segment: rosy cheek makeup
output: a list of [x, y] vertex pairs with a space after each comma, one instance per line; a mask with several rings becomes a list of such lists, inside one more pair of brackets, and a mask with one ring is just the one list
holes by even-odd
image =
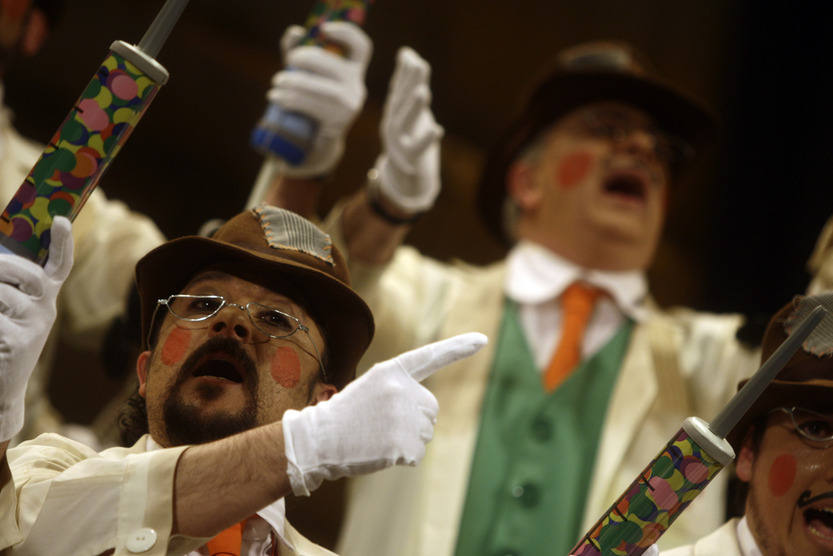
[[277, 383], [285, 388], [292, 388], [296, 386], [300, 379], [300, 361], [298, 355], [294, 349], [283, 346], [278, 348], [272, 358], [270, 370], [273, 378]]
[[563, 188], [568, 189], [575, 187], [585, 179], [589, 173], [595, 157], [590, 153], [586, 151], [576, 151], [563, 157], [556, 169], [556, 181], [557, 185]]
[[161, 357], [163, 363], [168, 366], [173, 366], [180, 362], [184, 356], [190, 344], [192, 335], [191, 330], [175, 327], [167, 337], [162, 348]]
[[795, 457], [789, 454], [782, 454], [775, 459], [770, 467], [768, 484], [771, 492], [776, 497], [782, 496], [790, 490], [794, 483], [796, 474], [797, 464]]

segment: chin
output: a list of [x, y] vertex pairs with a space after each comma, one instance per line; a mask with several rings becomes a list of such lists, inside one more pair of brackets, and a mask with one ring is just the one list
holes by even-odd
[[221, 439], [254, 428], [257, 424], [256, 404], [247, 404], [239, 410], [234, 410], [206, 407], [206, 404], [195, 405], [173, 401], [164, 405], [164, 418], [168, 437], [172, 446], [190, 444], [201, 444]]

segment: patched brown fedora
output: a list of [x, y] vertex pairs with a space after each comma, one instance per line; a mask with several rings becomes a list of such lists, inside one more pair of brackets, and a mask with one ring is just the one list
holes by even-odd
[[[833, 411], [833, 344], [830, 340], [833, 317], [827, 315], [815, 331], [783, 368], [727, 437], [737, 452], [751, 424], [777, 407], [795, 407], [829, 411]], [[820, 304], [827, 308], [833, 305], [833, 292], [814, 296], [797, 296], [778, 311], [771, 319], [764, 334], [762, 347], [761, 362], [766, 361], [810, 311]], [[746, 384], [745, 380], [739, 383], [738, 390]]]
[[526, 146], [563, 115], [576, 108], [589, 103], [601, 101], [621, 101], [643, 110], [652, 116], [664, 131], [684, 141], [695, 150], [709, 141], [715, 130], [715, 118], [701, 101], [675, 87], [659, 76], [644, 57], [629, 44], [613, 41], [595, 41], [574, 46], [560, 52], [556, 58], [555, 66], [538, 84], [528, 99], [519, 115], [491, 149], [481, 176], [477, 201], [480, 214], [487, 228], [499, 239], [511, 243], [503, 228], [503, 207], [506, 196], [506, 176], [511, 165]]
[[152, 315], [158, 300], [179, 292], [195, 274], [206, 269], [220, 270], [278, 291], [289, 284], [304, 297], [303, 304], [324, 332], [328, 346], [329, 358], [327, 369], [328, 379], [340, 388], [354, 378], [356, 365], [372, 339], [374, 324], [370, 309], [350, 286], [349, 275], [344, 259], [327, 234], [299, 215], [276, 207], [263, 205], [239, 214], [220, 227], [211, 237], [188, 236], [170, 241], [151, 251], [136, 264], [136, 279], [141, 302], [143, 345], [146, 345]]

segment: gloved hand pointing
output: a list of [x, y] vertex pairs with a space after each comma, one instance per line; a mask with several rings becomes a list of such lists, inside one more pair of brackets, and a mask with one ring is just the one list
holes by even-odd
[[0, 442], [10, 439], [21, 430], [23, 424], [25, 391], [30, 377], [56, 317], [56, 299], [60, 288], [70, 271], [73, 259], [73, 245], [70, 221], [58, 215], [53, 220], [48, 262], [43, 268], [19, 255], [0, 255]]
[[366, 96], [365, 74], [372, 52], [372, 43], [366, 33], [354, 24], [336, 21], [323, 23], [320, 28], [323, 36], [328, 40], [343, 46], [345, 51], [343, 56], [317, 46], [296, 46], [306, 33], [302, 27], [292, 26], [287, 29], [281, 41], [286, 69], [273, 76], [272, 87], [267, 94], [269, 101], [277, 104], [286, 111], [299, 112], [307, 115], [318, 122], [318, 131], [312, 148], [303, 162], [298, 166], [287, 166], [284, 173], [293, 177], [311, 177], [327, 173], [339, 162], [344, 150], [344, 136], [364, 104]]
[[288, 410], [282, 420], [288, 476], [295, 495], [307, 495], [324, 481], [372, 472], [394, 465], [416, 465], [425, 454], [425, 445], [431, 440], [438, 410], [436, 398], [420, 382], [442, 367], [473, 354], [488, 342], [481, 333], [467, 333], [421, 347], [376, 365], [329, 400], [299, 411]]

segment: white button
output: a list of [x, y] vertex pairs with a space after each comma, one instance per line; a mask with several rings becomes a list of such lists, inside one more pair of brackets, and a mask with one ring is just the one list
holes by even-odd
[[157, 539], [157, 533], [152, 528], [143, 528], [134, 532], [129, 535], [126, 544], [126, 548], [133, 553], [140, 553], [148, 551], [149, 549], [153, 547]]

